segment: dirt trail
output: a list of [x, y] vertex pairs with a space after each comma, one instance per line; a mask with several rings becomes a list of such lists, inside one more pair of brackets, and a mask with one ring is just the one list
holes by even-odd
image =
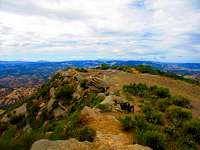
[[95, 109], [91, 109], [88, 117], [89, 118], [87, 121], [87, 126], [91, 127], [91, 128], [95, 129], [97, 134], [95, 140], [96, 145], [98, 146], [102, 145], [102, 142], [105, 145], [109, 145], [110, 147], [115, 146], [128, 145], [133, 144], [132, 135], [129, 133], [123, 131], [122, 128], [121, 124], [118, 119], [122, 114], [120, 113], [114, 112], [106, 113], [102, 113]]

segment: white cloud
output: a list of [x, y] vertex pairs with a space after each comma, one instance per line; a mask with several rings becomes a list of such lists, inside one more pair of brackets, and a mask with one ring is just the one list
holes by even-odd
[[[92, 59], [96, 58], [135, 59], [150, 59], [162, 57], [166, 57], [166, 61], [175, 61], [182, 56], [180, 61], [198, 61], [198, 55], [200, 58], [200, 45], [199, 41], [200, 37], [200, 3], [196, 0], [175, 0], [171, 1], [167, 0], [55, 0], [42, 0], [38, 1], [34, 0], [0, 0], [0, 59], [22, 59], [27, 55], [42, 55], [39, 59], [43, 58], [48, 54], [54, 54], [55, 60], [58, 55], [62, 55], [64, 59], [72, 58], [69, 54], [73, 54], [74, 58], [81, 58]], [[196, 36], [192, 36], [195, 32]], [[48, 56], [46, 59], [50, 59]]]

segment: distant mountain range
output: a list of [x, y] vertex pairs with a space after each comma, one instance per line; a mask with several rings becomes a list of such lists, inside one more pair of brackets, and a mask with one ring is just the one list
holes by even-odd
[[149, 65], [163, 71], [172, 72], [178, 74], [193, 76], [198, 77], [200, 76], [200, 63], [164, 63], [160, 62], [144, 61], [131, 61], [111, 60], [82, 60], [78, 61], [72, 61], [52, 62], [42, 61], [34, 62], [12, 61], [0, 61], [0, 84], [10, 87], [15, 88], [15, 87], [28, 86], [26, 87], [37, 85], [42, 83], [51, 75], [56, 71], [60, 69], [63, 69], [69, 67], [93, 68], [96, 67], [100, 66], [100, 64], [104, 63], [114, 66], [112, 65], [119, 66], [136, 66], [141, 64], [145, 65]]
[[150, 65], [157, 68], [162, 70], [176, 72], [178, 73], [179, 71], [184, 74], [188, 74], [199, 73], [200, 71], [200, 63], [165, 63], [161, 62], [143, 61], [135, 61], [129, 60], [131, 61], [111, 60], [81, 60], [79, 61], [71, 61], [53, 62], [43, 61], [33, 62], [13, 61], [0, 61], [0, 77], [5, 76], [12, 75], [31, 74], [38, 74], [45, 77], [56, 70], [68, 67], [83, 67], [85, 68], [96, 67], [103, 63], [109, 64], [111, 65], [122, 66], [126, 65], [131, 66], [136, 66], [142, 64], [146, 65]]

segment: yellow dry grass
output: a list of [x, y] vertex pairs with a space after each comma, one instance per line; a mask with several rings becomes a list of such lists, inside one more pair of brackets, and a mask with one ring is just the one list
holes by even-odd
[[104, 76], [104, 78], [111, 88], [110, 90], [112, 91], [116, 91], [122, 89], [123, 85], [129, 84], [132, 83], [144, 83], [148, 85], [149, 86], [156, 85], [169, 88], [173, 96], [174, 95], [175, 96], [180, 95], [190, 100], [191, 100], [193, 116], [198, 117], [200, 116], [200, 86], [195, 85], [179, 80], [175, 80], [167, 77], [163, 77], [158, 75], [144, 74], [137, 74], [129, 73], [121, 71], [115, 70], [104, 70], [106, 71], [98, 70], [92, 70], [88, 72], [90, 73], [89, 74], [93, 73], [95, 74], [102, 73]]

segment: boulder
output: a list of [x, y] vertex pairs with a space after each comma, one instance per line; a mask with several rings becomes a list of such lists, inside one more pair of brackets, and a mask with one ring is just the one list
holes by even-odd
[[88, 142], [80, 142], [75, 139], [64, 140], [52, 141], [46, 140], [45, 139], [37, 141], [32, 145], [31, 150], [94, 150], [93, 147], [92, 143]]
[[52, 141], [44, 139], [37, 141], [32, 145], [31, 150], [152, 150], [151, 148], [144, 146], [136, 144], [134, 145], [129, 145], [113, 146], [105, 145], [103, 142], [101, 145], [97, 145], [94, 143], [89, 142], [85, 141], [83, 142], [79, 142], [79, 141], [75, 139], [63, 140]]
[[118, 104], [119, 103], [123, 102], [123, 98], [118, 96], [112, 95], [108, 95], [110, 96], [106, 96], [105, 98], [101, 103], [101, 104], [105, 104], [113, 106]]
[[81, 112], [80, 114], [80, 118], [82, 123], [87, 123], [85, 122], [91, 121], [98, 120], [100, 115], [100, 110], [99, 109], [91, 108], [87, 106], [85, 106]]
[[106, 96], [105, 93], [98, 93], [97, 96], [98, 99], [103, 100], [107, 97]]
[[151, 148], [137, 144], [133, 144], [135, 145], [126, 145], [113, 147], [112, 150], [153, 150]]

